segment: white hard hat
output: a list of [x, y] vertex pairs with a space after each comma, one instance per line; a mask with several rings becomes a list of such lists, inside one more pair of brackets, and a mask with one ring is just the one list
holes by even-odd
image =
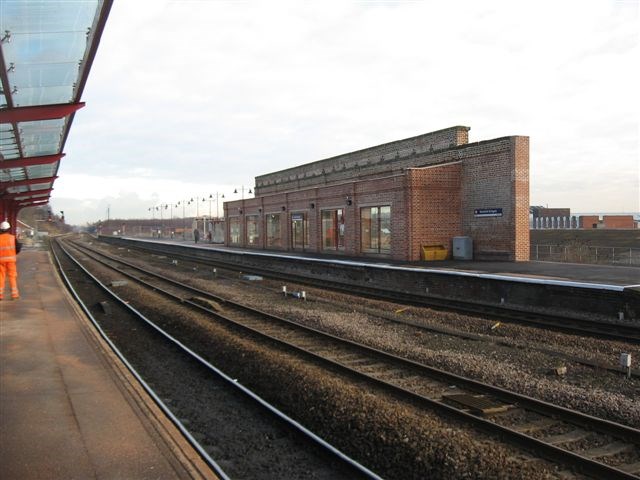
[[0, 230], [8, 230], [10, 229], [10, 225], [9, 222], [5, 221], [4, 221], [0, 223]]

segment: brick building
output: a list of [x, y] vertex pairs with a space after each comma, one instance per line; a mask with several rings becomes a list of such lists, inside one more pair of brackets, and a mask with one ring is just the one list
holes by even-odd
[[540, 206], [530, 206], [530, 212], [532, 216], [532, 223], [531, 227], [535, 229], [546, 228], [576, 228], [577, 225], [575, 217], [572, 218], [570, 212], [570, 208], [548, 208]]
[[594, 229], [598, 228], [607, 229], [632, 229], [637, 228], [637, 222], [635, 222], [633, 215], [603, 215], [601, 219], [599, 215], [584, 215], [579, 217], [579, 228], [588, 229]]
[[585, 229], [586, 228], [598, 228], [600, 220], [599, 215], [584, 215], [579, 217], [579, 228]]
[[510, 136], [468, 144], [468, 127], [458, 126], [353, 152], [256, 177], [254, 198], [225, 203], [226, 245], [249, 248], [381, 257], [411, 261], [420, 260], [423, 246], [443, 245], [451, 255], [453, 236], [468, 236], [472, 238], [474, 259], [529, 260], [529, 137]]

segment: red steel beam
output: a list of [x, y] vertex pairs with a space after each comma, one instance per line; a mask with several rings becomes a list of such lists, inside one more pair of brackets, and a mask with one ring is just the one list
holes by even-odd
[[57, 119], [65, 117], [73, 113], [86, 105], [83, 101], [78, 103], [54, 104], [37, 106], [19, 107], [4, 109], [0, 111], [0, 124]]
[[35, 190], [31, 190], [23, 192], [15, 193], [7, 193], [0, 196], [0, 198], [5, 199], [19, 199], [22, 197], [29, 197], [35, 195], [39, 195], [52, 192], [54, 188], [49, 188]]
[[23, 157], [15, 159], [0, 161], [0, 169], [11, 168], [16, 168], [40, 165], [52, 164], [60, 160], [65, 154], [61, 152], [60, 154], [43, 156], [27, 157]]
[[21, 180], [10, 182], [0, 182], [0, 187], [4, 189], [20, 186], [26, 186], [36, 184], [51, 183], [59, 177], [54, 176], [52, 177], [48, 177], [29, 179]]
[[42, 202], [48, 202], [50, 198], [50, 194], [46, 196], [33, 198], [30, 198], [18, 199], [14, 201], [19, 204], [27, 203]]
[[44, 200], [20, 202], [16, 204], [21, 208], [32, 206], [43, 205], [49, 203], [49, 199]]

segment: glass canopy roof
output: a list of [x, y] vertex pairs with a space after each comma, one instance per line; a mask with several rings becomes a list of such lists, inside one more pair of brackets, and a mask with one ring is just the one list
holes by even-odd
[[[0, 2], [0, 200], [13, 199], [25, 207], [31, 198], [36, 203], [48, 200], [75, 110], [81, 107], [80, 98], [113, 0], [12, 0]], [[76, 109], [61, 109], [60, 105], [76, 105]], [[28, 195], [15, 195], [24, 192]]]

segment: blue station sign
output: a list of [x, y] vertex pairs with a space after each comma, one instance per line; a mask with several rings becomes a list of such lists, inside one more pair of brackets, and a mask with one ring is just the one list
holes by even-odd
[[474, 217], [501, 217], [503, 216], [503, 212], [502, 208], [486, 208], [482, 209], [475, 209], [474, 212]]

